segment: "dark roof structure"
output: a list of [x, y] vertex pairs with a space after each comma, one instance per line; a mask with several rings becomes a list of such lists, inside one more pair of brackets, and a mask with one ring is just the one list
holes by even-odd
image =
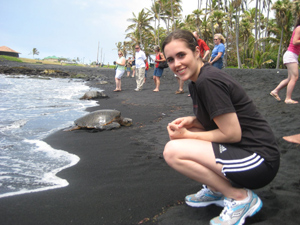
[[16, 57], [19, 57], [19, 54], [22, 54], [10, 48], [5, 46], [1, 46], [0, 49], [0, 55], [4, 55]]

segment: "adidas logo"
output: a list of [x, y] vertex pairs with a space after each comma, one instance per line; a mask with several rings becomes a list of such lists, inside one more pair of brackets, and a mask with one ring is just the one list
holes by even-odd
[[226, 147], [220, 144], [219, 146], [219, 150], [221, 154], [222, 153], [226, 151], [228, 149]]

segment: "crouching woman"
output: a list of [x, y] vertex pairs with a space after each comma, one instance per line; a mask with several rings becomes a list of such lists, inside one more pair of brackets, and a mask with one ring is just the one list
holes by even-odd
[[170, 140], [166, 145], [164, 151], [164, 157], [169, 166], [186, 176], [203, 184], [203, 188], [198, 193], [186, 196], [185, 200], [188, 205], [194, 207], [203, 207], [213, 204], [224, 207], [220, 215], [211, 220], [209, 224], [243, 224], [246, 218], [252, 216], [262, 208], [262, 200], [251, 190], [263, 187], [270, 183], [276, 175], [279, 168], [279, 152], [273, 132], [267, 122], [257, 110], [253, 102], [248, 96], [240, 84], [224, 72], [202, 61], [199, 48], [197, 42], [192, 33], [182, 30], [175, 30], [165, 40], [162, 47], [163, 52], [171, 70], [183, 81], [190, 80], [189, 87], [193, 105], [194, 115], [178, 118], [167, 125]]

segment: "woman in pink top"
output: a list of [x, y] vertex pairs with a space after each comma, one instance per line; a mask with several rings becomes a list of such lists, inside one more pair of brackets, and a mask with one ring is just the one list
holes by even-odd
[[287, 78], [280, 82], [278, 86], [272, 91], [271, 90], [270, 95], [274, 97], [275, 99], [279, 101], [281, 100], [278, 94], [279, 91], [283, 88], [287, 86], [287, 91], [285, 101], [286, 104], [296, 104], [299, 102], [292, 99], [292, 93], [299, 76], [298, 61], [298, 57], [300, 53], [300, 17], [299, 17], [295, 26], [288, 49], [285, 53], [283, 57], [283, 61], [287, 68], [288, 72], [288, 78]]

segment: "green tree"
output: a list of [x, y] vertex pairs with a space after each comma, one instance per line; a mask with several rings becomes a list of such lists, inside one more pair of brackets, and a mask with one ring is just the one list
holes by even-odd
[[129, 25], [125, 32], [132, 30], [134, 35], [136, 36], [137, 34], [137, 39], [138, 39], [140, 44], [143, 45], [143, 38], [145, 38], [146, 37], [142, 35], [151, 35], [151, 31], [155, 29], [151, 26], [151, 20], [154, 18], [150, 16], [150, 12], [145, 12], [145, 10], [143, 8], [138, 14], [138, 16], [135, 15], [135, 13], [133, 13], [134, 18], [130, 18], [126, 21], [132, 22], [134, 24]]
[[32, 53], [28, 53], [33, 55], [33, 59], [34, 57], [34, 55], [39, 55], [39, 50], [38, 52], [37, 48], [33, 48], [31, 52]]
[[[158, 20], [159, 22], [159, 11], [160, 11], [159, 7], [160, 7], [157, 1], [153, 0], [151, 1], [153, 1], [152, 5], [150, 9], [148, 9], [149, 13], [153, 15], [154, 23], [154, 28], [155, 44], [158, 45], [159, 45], [159, 25]], [[156, 24], [158, 23], [158, 25]]]
[[273, 60], [272, 59], [266, 60], [268, 61], [264, 61], [264, 57], [265, 59], [269, 54], [269, 52], [267, 52], [257, 51], [255, 57], [254, 64], [255, 68], [257, 68], [261, 69], [264, 64], [268, 64], [273, 62]]
[[250, 16], [249, 12], [245, 11], [246, 12], [242, 15], [242, 19], [240, 25], [240, 33], [242, 37], [243, 49], [243, 64], [245, 63], [245, 59], [249, 57], [247, 54], [249, 47], [249, 39], [252, 35], [252, 32], [251, 32], [254, 26], [254, 24], [249, 16]]
[[292, 16], [290, 9], [291, 9], [291, 5], [289, 1], [290, 0], [282, 0], [284, 1], [278, 0], [280, 1], [275, 2], [273, 6], [272, 5], [272, 9], [275, 9], [276, 14], [275, 15], [278, 26], [281, 27], [280, 41], [277, 58], [276, 69], [280, 68], [279, 67], [280, 60], [281, 56], [281, 51], [283, 39], [284, 30], [288, 30], [286, 29]]
[[[202, 24], [201, 16], [203, 15], [203, 10], [197, 9], [193, 11], [194, 18], [196, 27], [197, 27], [197, 31], [201, 39], [203, 39], [202, 34], [200, 27]], [[198, 6], [199, 8], [199, 4], [200, 4], [198, 1]]]
[[125, 40], [122, 44], [122, 42], [115, 43], [117, 51], [122, 51], [124, 55], [125, 59], [127, 57], [128, 51], [129, 50], [130, 52], [130, 48], [128, 48], [128, 42], [125, 42]]
[[241, 0], [234, 0], [236, 1], [232, 1], [232, 4], [236, 11], [235, 20], [236, 18], [236, 25], [235, 29], [236, 33], [235, 32], [236, 38], [236, 48], [237, 56], [238, 68], [241, 68], [241, 64], [239, 52], [239, 22], [240, 12]]
[[[201, 38], [208, 44], [210, 48], [214, 48], [213, 39], [214, 33], [222, 33], [226, 40], [226, 54], [224, 57], [224, 65], [240, 67], [242, 62], [244, 67], [270, 67], [274, 68], [277, 60], [275, 56], [282, 53], [287, 47], [291, 36], [294, 20], [300, 13], [299, 7], [300, 5], [300, 0], [280, 0], [285, 5], [289, 4], [288, 8], [291, 12], [286, 22], [278, 22], [278, 16], [274, 19], [268, 16], [277, 12], [275, 8], [270, 8], [272, 4], [271, 0], [205, 0], [205, 2], [198, 0], [198, 8], [195, 7], [193, 14], [182, 16], [181, 0], [151, 0], [152, 5], [150, 10], [143, 10], [137, 14], [133, 13], [134, 18], [127, 20], [133, 22], [126, 30], [126, 38], [130, 39], [126, 44], [125, 50], [129, 53], [135, 53], [134, 46], [136, 43], [140, 43], [144, 51], [151, 55], [153, 44], [160, 45], [161, 41], [168, 35], [170, 31], [177, 29], [185, 29], [191, 31], [198, 30]], [[249, 3], [255, 3], [255, 8], [248, 9]], [[266, 64], [271, 57], [273, 59], [273, 63]], [[267, 58], [259, 58], [257, 54], [262, 55]], [[269, 52], [269, 54], [262, 54], [262, 52]], [[281, 61], [279, 59], [278, 66]]]

